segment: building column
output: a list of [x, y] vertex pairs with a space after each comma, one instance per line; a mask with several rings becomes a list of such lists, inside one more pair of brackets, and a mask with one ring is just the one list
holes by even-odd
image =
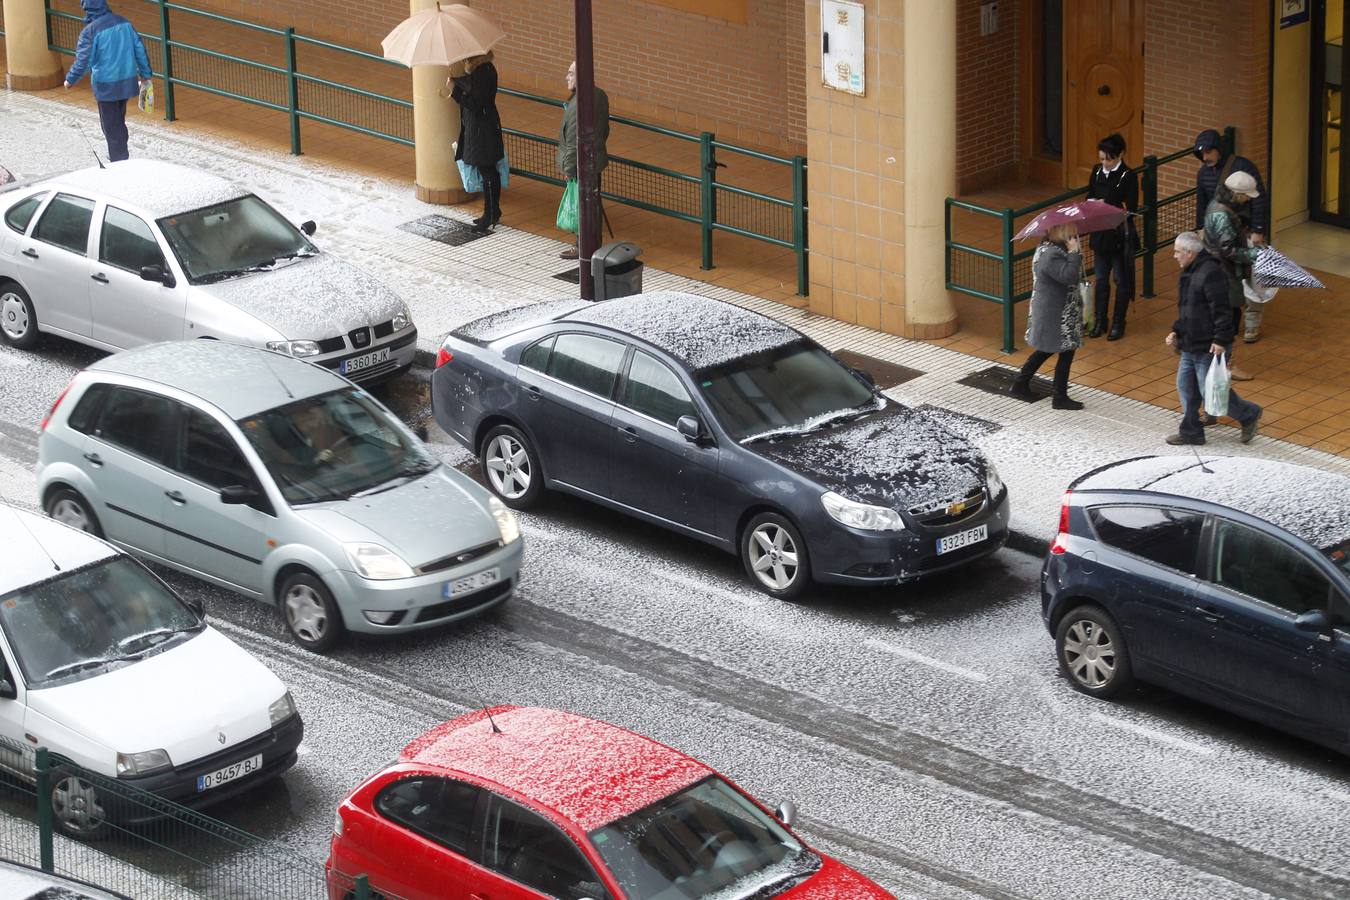
[[[451, 68], [446, 66], [419, 65], [412, 67], [415, 156], [415, 192], [417, 199], [434, 204], [453, 204], [465, 202], [470, 196], [464, 192], [455, 159], [453, 142], [457, 140], [460, 128], [458, 104], [442, 94]], [[410, 14], [437, 7], [436, 0], [410, 0]]]
[[46, 12], [43, 0], [3, 0], [3, 8], [8, 88], [15, 90], [35, 91], [58, 87], [63, 83], [64, 72], [59, 55], [49, 49], [46, 24]]
[[945, 198], [956, 195], [956, 3], [927, 0], [904, 0], [903, 14], [904, 48], [904, 113], [905, 305], [906, 335], [922, 339], [942, 338], [957, 331], [957, 311], [945, 286]]

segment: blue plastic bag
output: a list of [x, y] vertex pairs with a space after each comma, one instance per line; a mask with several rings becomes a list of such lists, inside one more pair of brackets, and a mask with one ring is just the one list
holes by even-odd
[[[469, 193], [478, 193], [483, 191], [482, 177], [478, 167], [468, 164], [462, 160], [456, 160], [464, 190]], [[498, 160], [496, 167], [501, 183], [501, 188], [507, 188], [509, 181], [509, 164], [508, 157], [504, 154], [502, 158]]]

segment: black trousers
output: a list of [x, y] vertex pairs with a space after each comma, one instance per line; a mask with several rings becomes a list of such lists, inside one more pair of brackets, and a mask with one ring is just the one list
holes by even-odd
[[495, 165], [491, 166], [477, 166], [483, 180], [484, 212], [483, 216], [486, 224], [495, 224], [501, 217], [500, 199], [501, 189], [501, 179]]
[[129, 158], [128, 147], [129, 136], [125, 121], [125, 114], [128, 101], [125, 99], [116, 101], [98, 101], [98, 107], [101, 125], [107, 144], [109, 161], [121, 161]]
[[1094, 254], [1094, 272], [1095, 276], [1094, 303], [1096, 322], [1103, 326], [1107, 321], [1110, 297], [1110, 283], [1113, 275], [1116, 285], [1116, 298], [1115, 309], [1110, 321], [1115, 324], [1124, 324], [1128, 307], [1135, 294], [1135, 274], [1134, 259], [1128, 245], [1114, 251]]
[[[1076, 351], [1071, 350], [1059, 353], [1055, 368], [1053, 383], [1055, 396], [1067, 396], [1068, 377], [1073, 358]], [[1030, 354], [1020, 371], [1018, 382], [1025, 386], [1029, 385], [1031, 379], [1047, 359], [1057, 354], [1036, 350]]]

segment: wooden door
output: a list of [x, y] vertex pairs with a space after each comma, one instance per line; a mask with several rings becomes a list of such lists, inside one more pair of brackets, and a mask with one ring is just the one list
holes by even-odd
[[1063, 3], [1065, 83], [1064, 167], [1065, 187], [1085, 185], [1097, 160], [1096, 144], [1110, 133], [1119, 132], [1127, 143], [1126, 159], [1129, 165], [1138, 165], [1144, 155], [1142, 118], [1144, 86], [1143, 79], [1143, 0], [1073, 0]]

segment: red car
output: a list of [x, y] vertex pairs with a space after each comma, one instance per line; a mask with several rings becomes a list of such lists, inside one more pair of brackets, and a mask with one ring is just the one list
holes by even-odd
[[704, 764], [668, 747], [607, 723], [548, 709], [501, 706], [470, 713], [434, 728], [408, 745], [395, 763], [367, 780], [339, 805], [326, 869], [330, 900], [352, 897], [355, 876], [366, 873], [374, 893], [403, 898], [469, 898], [473, 900], [684, 900], [690, 898], [745, 900], [771, 897], [894, 900], [892, 895], [851, 869], [810, 849], [789, 830], [795, 811], [786, 802], [776, 817]]

